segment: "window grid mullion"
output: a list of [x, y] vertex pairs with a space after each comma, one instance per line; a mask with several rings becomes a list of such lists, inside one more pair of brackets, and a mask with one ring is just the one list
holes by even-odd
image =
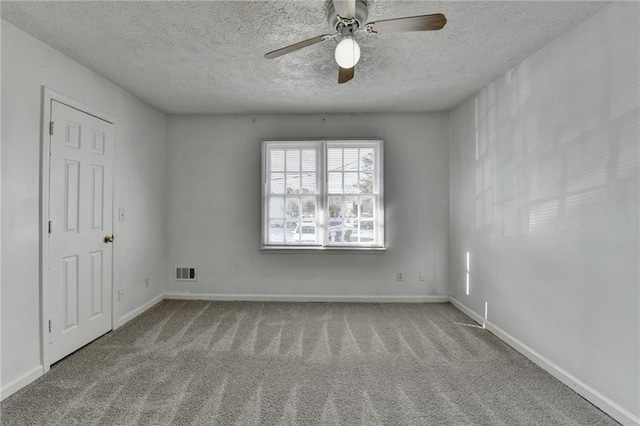
[[[361, 237], [361, 231], [360, 224], [361, 216], [360, 212], [361, 208], [361, 199], [359, 194], [356, 198], [357, 200], [357, 207], [356, 218], [358, 237], [358, 243], [360, 243]], [[357, 148], [357, 158], [356, 162], [357, 174], [356, 187], [358, 190], [358, 195], [360, 192], [360, 168], [361, 148]]]
[[[358, 243], [360, 243], [361, 237], [361, 197], [359, 194], [357, 197], [357, 219], [356, 217], [357, 222], [358, 238]], [[358, 181], [359, 183], [359, 178]]]
[[325, 200], [325, 226], [327, 231], [324, 238], [324, 244], [328, 245], [330, 236], [328, 231], [330, 218], [329, 189], [329, 145], [327, 142], [323, 142], [323, 153], [324, 157], [323, 162], [323, 170], [325, 174], [324, 180], [325, 190], [326, 191], [323, 195], [323, 199]]
[[344, 187], [345, 174], [344, 159], [344, 149], [345, 148], [341, 149], [341, 161], [342, 165], [341, 170], [341, 175], [342, 181], [341, 183], [342, 187], [342, 194], [346, 193], [345, 192]]
[[284, 186], [283, 193], [284, 191], [283, 199], [284, 203], [283, 207], [284, 211], [283, 210], [284, 218], [284, 231], [283, 238], [284, 244], [290, 244], [293, 242], [288, 240], [288, 236], [287, 227], [288, 223], [287, 218], [287, 194], [288, 172], [288, 168], [287, 161], [288, 153], [289, 149], [284, 149]]
[[326, 246], [326, 234], [325, 229], [327, 221], [326, 217], [327, 215], [327, 210], [325, 206], [325, 198], [327, 190], [325, 183], [326, 176], [329, 173], [326, 173], [325, 158], [325, 143], [321, 142], [316, 152], [316, 183], [318, 188], [317, 201], [317, 212], [317, 220], [320, 227], [320, 232], [322, 233], [317, 242], [323, 246]]
[[299, 186], [298, 209], [298, 218], [299, 240], [299, 244], [302, 245], [303, 243], [303, 218], [302, 212], [303, 208], [302, 201], [302, 175], [303, 177], [302, 168], [302, 147], [300, 147], [299, 152], [299, 165], [298, 176]]
[[344, 189], [345, 175], [344, 147], [341, 150], [341, 161], [342, 165], [341, 169], [342, 185], [341, 209], [340, 211], [341, 213], [342, 225], [341, 244], [344, 245], [344, 240], [345, 234], [344, 229], [345, 229], [346, 209], [345, 188]]

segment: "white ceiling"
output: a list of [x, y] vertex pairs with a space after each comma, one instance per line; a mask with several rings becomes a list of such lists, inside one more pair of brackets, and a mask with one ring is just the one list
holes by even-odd
[[369, 21], [443, 12], [449, 21], [442, 31], [381, 35], [358, 33], [363, 55], [353, 81], [337, 85], [337, 66], [333, 58], [335, 43], [331, 40], [273, 60], [262, 58], [266, 52], [330, 31], [326, 21], [327, 0], [278, 0], [265, 1], [141, 2], [2, 2], [2, 17], [162, 111], [171, 113], [379, 112], [433, 111], [450, 109], [539, 49], [587, 18], [606, 3], [542, 1], [485, 2], [369, 0]]

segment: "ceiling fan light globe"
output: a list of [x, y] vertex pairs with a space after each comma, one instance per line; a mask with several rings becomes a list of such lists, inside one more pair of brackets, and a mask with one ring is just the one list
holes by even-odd
[[356, 41], [351, 37], [344, 37], [339, 43], [336, 47], [335, 54], [335, 59], [338, 64], [341, 68], [348, 69], [353, 68], [358, 62], [360, 58], [360, 48]]

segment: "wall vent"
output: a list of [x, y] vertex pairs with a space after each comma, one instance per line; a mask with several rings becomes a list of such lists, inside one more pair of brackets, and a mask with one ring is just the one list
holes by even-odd
[[187, 267], [177, 267], [176, 269], [175, 280], [178, 281], [196, 281], [196, 277], [197, 277], [195, 268]]

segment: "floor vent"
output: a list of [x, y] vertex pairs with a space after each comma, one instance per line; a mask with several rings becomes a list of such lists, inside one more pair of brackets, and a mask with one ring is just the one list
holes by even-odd
[[175, 279], [178, 281], [196, 281], [196, 270], [195, 268], [185, 267], [178, 267], [176, 268], [176, 272]]

